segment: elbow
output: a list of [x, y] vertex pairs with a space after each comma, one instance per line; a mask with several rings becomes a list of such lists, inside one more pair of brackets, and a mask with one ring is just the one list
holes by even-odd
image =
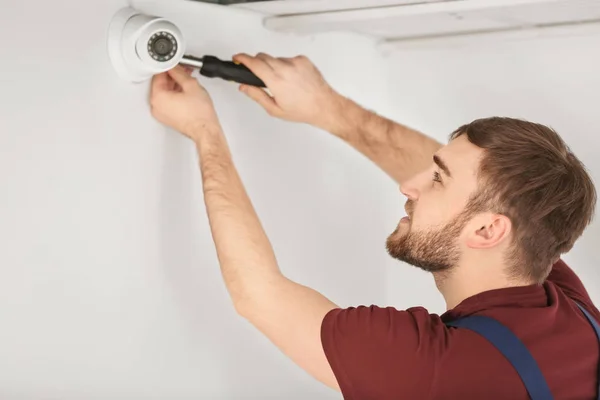
[[255, 302], [252, 297], [248, 290], [236, 290], [230, 292], [232, 302], [234, 309], [237, 314], [245, 319], [249, 319], [249, 317], [253, 311], [256, 307], [253, 305]]
[[241, 317], [248, 319], [248, 316], [250, 312], [250, 308], [248, 304], [249, 303], [246, 299], [240, 298], [236, 299], [234, 298], [233, 300], [233, 304], [235, 312]]
[[280, 274], [265, 276], [260, 276], [260, 279], [254, 279], [251, 281], [246, 281], [243, 285], [229, 286], [231, 299], [236, 313], [247, 320], [251, 320], [258, 317], [270, 309], [270, 304], [276, 302], [279, 296], [278, 294], [287, 280]]
[[276, 298], [273, 292], [270, 288], [263, 285], [256, 285], [255, 287], [245, 290], [237, 291], [236, 294], [231, 296], [233, 305], [235, 310], [238, 315], [251, 322], [268, 312], [270, 308], [270, 304], [274, 302]]

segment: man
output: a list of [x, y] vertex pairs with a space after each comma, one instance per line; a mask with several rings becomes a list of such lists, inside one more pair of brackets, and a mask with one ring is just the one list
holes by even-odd
[[542, 125], [509, 118], [480, 119], [456, 129], [447, 147], [420, 133], [371, 113], [334, 91], [307, 57], [275, 58], [262, 53], [254, 57], [242, 54], [233, 58], [248, 67], [266, 83], [272, 96], [259, 88], [242, 85], [239, 89], [264, 107], [270, 115], [292, 121], [308, 123], [337, 135], [368, 157], [398, 182], [405, 197], [407, 215], [387, 240], [387, 251], [394, 257], [431, 272], [448, 308], [441, 317], [419, 307], [402, 310], [372, 306], [341, 309], [317, 291], [288, 280], [280, 271], [273, 250], [240, 180], [210, 97], [183, 66], [153, 77], [150, 101], [153, 117], [194, 140], [199, 156], [206, 207], [223, 277], [237, 312], [252, 323], [297, 364], [321, 382], [342, 392], [345, 399], [516, 399], [539, 398], [516, 368], [489, 339], [469, 328], [450, 326], [468, 316], [490, 317], [515, 334], [542, 373], [534, 384], [546, 384], [555, 399], [596, 399], [598, 388], [599, 340], [580, 306], [597, 321], [600, 315], [581, 282], [559, 257], [570, 249], [592, 219], [596, 200], [594, 185], [583, 166], [554, 131]]

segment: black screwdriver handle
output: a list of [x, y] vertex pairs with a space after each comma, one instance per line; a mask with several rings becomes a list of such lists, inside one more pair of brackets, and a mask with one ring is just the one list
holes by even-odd
[[203, 56], [202, 59], [203, 64], [200, 70], [201, 75], [212, 78], [219, 78], [243, 84], [260, 87], [266, 87], [263, 81], [250, 71], [246, 66], [229, 61], [223, 61], [213, 56]]

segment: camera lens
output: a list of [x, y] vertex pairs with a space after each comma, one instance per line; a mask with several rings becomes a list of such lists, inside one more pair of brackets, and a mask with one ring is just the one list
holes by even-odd
[[163, 56], [169, 54], [173, 48], [173, 45], [168, 39], [164, 38], [159, 38], [153, 42], [152, 47], [155, 53], [161, 56]]
[[167, 32], [157, 32], [151, 36], [148, 42], [148, 51], [151, 57], [158, 61], [164, 62], [172, 59], [177, 51], [177, 42], [171, 34]]

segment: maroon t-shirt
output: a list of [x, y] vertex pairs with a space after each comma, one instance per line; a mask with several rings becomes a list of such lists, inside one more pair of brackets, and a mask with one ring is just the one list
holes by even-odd
[[581, 281], [564, 262], [559, 260], [545, 284], [486, 291], [466, 299], [456, 307], [441, 315], [431, 314], [423, 307], [413, 307], [404, 311], [389, 307], [364, 306], [332, 310], [325, 316], [321, 330], [321, 339], [324, 350], [346, 400], [415, 399], [487, 399], [507, 399], [514, 400], [529, 399], [527, 392], [515, 369], [493, 345], [480, 335], [467, 329], [445, 327], [444, 322], [474, 314], [492, 317], [508, 327], [523, 342], [537, 362], [556, 400], [596, 399], [598, 387], [598, 370], [600, 359], [600, 347], [593, 328], [573, 301], [578, 301], [600, 322], [600, 313], [593, 304]]

